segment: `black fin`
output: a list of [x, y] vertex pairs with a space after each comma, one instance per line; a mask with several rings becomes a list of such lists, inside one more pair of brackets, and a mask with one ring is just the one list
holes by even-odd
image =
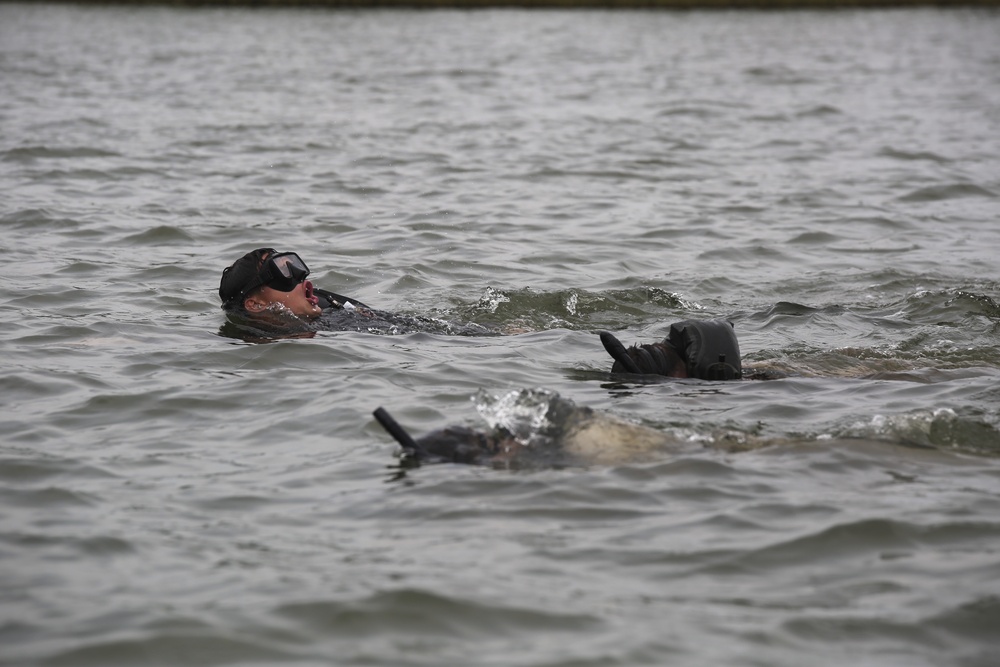
[[629, 356], [626, 350], [622, 344], [612, 333], [604, 331], [599, 334], [603, 346], [613, 359], [621, 364], [628, 373], [641, 374], [641, 372], [634, 362]]

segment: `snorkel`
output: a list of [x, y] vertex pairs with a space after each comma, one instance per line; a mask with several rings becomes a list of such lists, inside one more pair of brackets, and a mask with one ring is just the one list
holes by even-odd
[[496, 435], [492, 436], [463, 426], [451, 426], [431, 432], [416, 440], [383, 408], [379, 407], [372, 413], [376, 420], [403, 448], [403, 461], [417, 464], [424, 463], [440, 463], [487, 464], [508, 466], [521, 448], [512, 438]]
[[406, 454], [420, 458], [429, 456], [429, 453], [414, 440], [409, 434], [384, 408], [379, 407], [372, 414], [379, 423], [400, 445]]

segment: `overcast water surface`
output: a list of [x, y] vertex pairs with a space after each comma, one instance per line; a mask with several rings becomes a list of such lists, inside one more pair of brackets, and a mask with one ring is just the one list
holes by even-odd
[[[351, 11], [137, 8], [3, 3], [0, 7], [0, 586], [0, 663], [7, 665], [478, 665], [559, 667], [657, 665], [865, 666], [996, 665], [1000, 642], [1000, 15], [992, 10], [697, 12]], [[627, 443], [609, 436], [604, 460], [512, 470], [448, 464], [400, 468], [394, 441], [371, 417], [383, 405], [415, 436], [451, 423], [480, 429], [515, 422], [531, 430], [555, 398], [665, 434], [670, 444], [639, 457], [614, 457]], [[216, 291], [223, 267], [260, 245], [300, 252], [317, 284], [386, 311], [438, 321], [424, 332], [317, 331], [312, 337], [260, 340], [227, 326]], [[789, 374], [772, 381], [645, 381], [614, 375], [596, 333], [611, 329], [625, 344], [660, 340], [672, 321], [727, 317], [739, 336], [744, 365]], [[466, 324], [504, 332], [494, 337], [456, 336]]]

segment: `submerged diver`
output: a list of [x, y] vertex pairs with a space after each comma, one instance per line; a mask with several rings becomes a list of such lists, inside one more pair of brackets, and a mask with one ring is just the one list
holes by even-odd
[[471, 336], [494, 335], [498, 333], [479, 325], [458, 325], [429, 318], [397, 315], [374, 309], [356, 299], [318, 288], [309, 279], [310, 270], [298, 254], [291, 252], [278, 252], [272, 248], [259, 248], [243, 256], [223, 271], [219, 289], [222, 306], [229, 317], [229, 327], [223, 327], [224, 334], [242, 338], [247, 336], [265, 338], [273, 336], [306, 335], [318, 331], [362, 331], [372, 333], [395, 334], [415, 332], [442, 333]]
[[600, 337], [602, 344], [615, 361], [611, 372], [721, 381], [741, 379], [743, 375], [739, 346], [732, 323], [724, 320], [688, 320], [671, 325], [668, 336], [663, 340], [655, 343], [637, 344], [627, 349], [611, 332], [601, 332]]
[[402, 446], [401, 461], [403, 466], [417, 466], [428, 463], [456, 463], [488, 466], [505, 469], [546, 468], [596, 464], [615, 464], [644, 460], [677, 446], [678, 440], [664, 432], [622, 420], [586, 407], [581, 407], [553, 392], [540, 389], [526, 389], [512, 392], [506, 398], [522, 406], [533, 406], [530, 417], [522, 415], [522, 423], [497, 423], [488, 431], [480, 431], [464, 426], [447, 426], [415, 439], [381, 406], [373, 412], [374, 419]]

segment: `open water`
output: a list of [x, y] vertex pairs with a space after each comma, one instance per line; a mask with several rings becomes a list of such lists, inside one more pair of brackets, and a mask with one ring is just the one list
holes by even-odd
[[[624, 665], [997, 665], [1000, 646], [1000, 13], [994, 10], [734, 12], [342, 11], [140, 8], [2, 4], [0, 8], [0, 398], [0, 663], [7, 665], [481, 665], [569, 667]], [[400, 469], [394, 443], [370, 416], [381, 405], [416, 435], [450, 424], [480, 428], [506, 420], [537, 428], [539, 397], [554, 397], [667, 435], [673, 444], [629, 460], [516, 470], [446, 464]], [[430, 333], [318, 332], [314, 337], [255, 342], [228, 335], [216, 291], [223, 266], [261, 244], [300, 252], [318, 283], [390, 312], [498, 328], [511, 335], [486, 338]], [[611, 329], [626, 343], [659, 339], [673, 320], [720, 316], [735, 322], [745, 365], [786, 371], [786, 380], [715, 383], [614, 378], [596, 332]]]

